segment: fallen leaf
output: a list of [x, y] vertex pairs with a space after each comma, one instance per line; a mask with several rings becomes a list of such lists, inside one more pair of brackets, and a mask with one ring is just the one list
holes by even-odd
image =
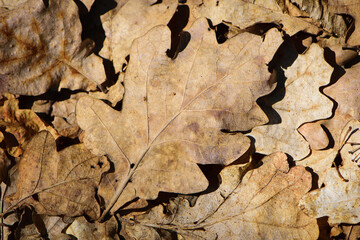
[[118, 224], [116, 218], [112, 217], [104, 223], [97, 222], [93, 223], [88, 222], [84, 217], [79, 217], [67, 228], [66, 233], [75, 237], [78, 239], [95, 240], [101, 239], [106, 240], [106, 239], [119, 240], [120, 238], [118, 234]]
[[292, 17], [282, 12], [280, 7], [276, 7], [275, 1], [254, 1], [247, 1], [227, 0], [223, 1], [211, 0], [207, 1], [197, 0], [187, 1], [190, 6], [191, 11], [195, 19], [201, 17], [206, 17], [210, 19], [214, 26], [223, 22], [230, 22], [234, 25], [244, 29], [258, 23], [273, 23], [281, 25], [285, 32], [291, 36], [300, 31], [304, 31], [309, 33], [316, 34], [320, 32], [320, 28], [304, 20], [304, 19]]
[[147, 214], [129, 218], [146, 227], [161, 228], [177, 232], [187, 239], [313, 239], [317, 239], [319, 233], [315, 219], [307, 217], [297, 206], [300, 199], [311, 187], [311, 174], [303, 167], [297, 166], [290, 169], [285, 153], [275, 153], [262, 159], [262, 167], [251, 170], [241, 177], [243, 171], [236, 165], [224, 168], [221, 173], [222, 185], [214, 192], [199, 196], [195, 206], [190, 207], [188, 201], [182, 198], [177, 198], [171, 201], [165, 213], [161, 205], [154, 208]]
[[33, 206], [38, 214], [76, 216], [85, 214], [94, 219], [98, 218], [100, 213], [100, 208], [95, 198], [95, 191], [98, 184], [103, 173], [109, 170], [109, 164], [106, 157], [97, 157], [93, 155], [81, 144], [70, 146], [57, 153], [56, 149], [55, 140], [49, 132], [43, 131], [34, 136], [28, 144], [19, 164], [18, 170], [19, 174], [19, 178], [17, 182], [17, 190], [15, 194], [7, 197], [6, 199], [11, 205], [7, 211], [19, 206], [28, 205]]
[[[348, 28], [347, 27], [344, 20], [342, 16], [329, 11], [328, 1], [314, 1], [292, 0], [281, 0], [285, 2], [282, 8], [283, 12], [288, 12], [290, 16], [299, 17], [303, 18], [307, 17], [312, 19], [312, 24], [323, 28], [328, 32], [338, 36], [344, 37]], [[299, 11], [294, 11], [295, 8]]]
[[353, 22], [351, 23], [353, 24], [355, 28], [354, 32], [350, 35], [347, 41], [348, 44], [353, 45], [359, 45], [360, 39], [360, 33], [359, 29], [360, 27], [359, 23], [360, 3], [356, 0], [327, 0], [326, 4], [330, 12], [332, 12], [336, 14], [347, 14], [354, 18]]
[[333, 102], [319, 91], [319, 87], [323, 86], [329, 83], [331, 74], [333, 69], [323, 58], [323, 49], [316, 44], [312, 44], [305, 54], [298, 57], [291, 67], [285, 70], [286, 81], [285, 84], [285, 96], [281, 101], [274, 104], [273, 108], [277, 111], [281, 118], [281, 123], [256, 127], [248, 134], [256, 138], [255, 146], [258, 153], [269, 154], [275, 151], [282, 151], [291, 155], [295, 160], [299, 160], [307, 156], [310, 152], [309, 144], [299, 133], [297, 129], [304, 123], [326, 118], [332, 115]]
[[152, 28], [161, 24], [166, 24], [174, 13], [177, 6], [177, 2], [172, 0], [166, 0], [162, 1], [157, 4], [153, 4], [157, 1], [151, 0], [134, 0], [130, 1], [122, 0], [116, 0], [117, 4], [116, 8], [101, 16], [101, 20], [106, 36], [103, 47], [99, 54], [108, 59], [113, 61], [115, 70], [117, 72], [122, 71], [122, 65], [126, 62], [125, 58], [130, 52], [130, 48], [133, 40], [140, 37], [146, 33]]
[[305, 213], [311, 217], [320, 218], [318, 217], [328, 216], [328, 220], [329, 224], [349, 223], [354, 224], [360, 222], [360, 217], [358, 213], [360, 210], [360, 204], [358, 200], [360, 197], [360, 186], [359, 188], [360, 171], [358, 167], [354, 165], [353, 169], [340, 169], [342, 176], [349, 181], [347, 182], [343, 181], [339, 176], [335, 168], [328, 169], [324, 182], [325, 187], [310, 192], [304, 196], [300, 203], [301, 208], [303, 208]]
[[8, 94], [4, 94], [2, 100], [3, 102], [1, 107], [0, 105], [0, 125], [4, 130], [5, 138], [4, 140], [7, 147], [7, 150], [10, 155], [17, 157], [22, 154], [25, 143], [36, 133], [43, 130], [47, 130], [56, 138], [58, 135], [55, 130], [51, 127], [46, 125], [32, 110], [23, 109], [23, 110], [18, 107], [19, 102], [14, 95]]
[[34, 0], [30, 0], [14, 10], [2, 12], [0, 16], [0, 41], [1, 45], [0, 58], [1, 65], [0, 69], [0, 73], [9, 76], [5, 84], [9, 92], [14, 94], [31, 95], [36, 95], [44, 93], [51, 88], [88, 89], [93, 89], [98, 85], [105, 81], [105, 72], [102, 63], [102, 59], [90, 53], [94, 45], [93, 41], [81, 41], [81, 25], [76, 4], [71, 1], [66, 1], [54, 0], [48, 1], [48, 6], [45, 5], [43, 1]]
[[326, 133], [322, 127], [321, 126], [319, 122], [313, 122], [311, 123], [306, 123], [301, 126], [298, 128], [298, 132], [303, 136], [309, 144], [311, 149], [316, 150], [318, 150], [326, 148], [329, 144], [329, 139]]
[[[282, 40], [279, 32], [275, 29], [269, 31], [264, 40], [259, 36], [247, 33], [240, 34], [219, 46], [212, 31], [209, 31], [206, 19], [198, 19], [189, 31], [191, 39], [186, 49], [174, 59], [168, 58], [165, 52], [170, 45], [170, 30], [165, 26], [158, 26], [133, 43], [130, 63], [125, 74], [125, 92], [122, 111], [117, 112], [102, 102], [88, 97], [79, 99], [76, 110], [78, 124], [85, 132], [84, 144], [96, 154], [107, 154], [114, 163], [116, 172], [108, 176], [109, 180], [104, 187], [108, 186], [105, 200], [113, 195], [112, 200], [106, 204], [111, 208], [131, 178], [131, 186], [136, 187], [136, 196], [145, 199], [155, 199], [159, 191], [183, 193], [187, 194], [205, 190], [209, 184], [196, 164], [229, 164], [241, 156], [249, 147], [250, 140], [241, 134], [226, 134], [220, 129], [237, 130], [248, 130], [255, 126], [266, 122], [267, 118], [255, 101], [259, 97], [270, 92], [273, 87], [269, 81], [271, 75], [268, 71], [266, 64], [270, 61]], [[116, 193], [112, 186], [118, 186]]]

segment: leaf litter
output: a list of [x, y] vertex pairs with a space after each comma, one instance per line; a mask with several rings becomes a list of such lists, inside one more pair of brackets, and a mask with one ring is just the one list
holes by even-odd
[[2, 213], [1, 237], [9, 239], [123, 239], [323, 239], [342, 236], [352, 238], [357, 234], [359, 165], [359, 124], [357, 70], [358, 31], [357, 4], [352, 8], [340, 1], [279, 1], [136, 1], [108, 0], [101, 5], [98, 1], [28, 1], [0, 1], [0, 50], [0, 146], [1, 150], [0, 169]]

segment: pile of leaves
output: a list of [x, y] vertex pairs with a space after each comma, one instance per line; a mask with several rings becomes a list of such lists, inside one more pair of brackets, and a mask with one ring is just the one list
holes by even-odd
[[1, 239], [294, 239], [357, 239], [360, 235], [360, 78], [360, 58], [358, 54], [360, 43], [360, 2], [344, 0], [161, 0], [0, 0], [0, 170], [1, 192]]

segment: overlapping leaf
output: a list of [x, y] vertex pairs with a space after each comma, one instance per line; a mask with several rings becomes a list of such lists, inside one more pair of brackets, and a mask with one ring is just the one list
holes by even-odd
[[304, 158], [310, 153], [309, 145], [303, 137], [298, 133], [297, 128], [304, 123], [326, 118], [331, 116], [333, 103], [324, 95], [319, 90], [319, 88], [329, 83], [332, 71], [332, 67], [323, 59], [323, 49], [314, 43], [305, 54], [299, 56], [292, 66], [285, 70], [285, 75], [287, 79], [285, 83], [285, 97], [281, 101], [274, 104], [273, 107], [279, 114], [281, 118], [281, 123], [279, 124], [255, 127], [250, 134], [256, 141], [256, 151], [262, 153], [268, 154], [277, 150], [285, 152], [289, 154], [297, 160]]
[[17, 182], [17, 190], [15, 194], [6, 199], [12, 205], [8, 210], [25, 205], [32, 205], [38, 214], [76, 216], [85, 214], [94, 219], [98, 218], [100, 213], [100, 207], [95, 198], [95, 191], [98, 184], [103, 173], [109, 170], [109, 163], [105, 157], [97, 157], [93, 155], [81, 144], [71, 146], [57, 153], [54, 139], [49, 132], [43, 131], [34, 136], [27, 146], [25, 151], [19, 163], [19, 178]]
[[99, 84], [105, 81], [105, 72], [103, 67], [101, 58], [94, 55], [88, 56], [93, 47], [93, 42], [89, 41], [82, 42], [81, 37], [81, 25], [76, 4], [72, 1], [49, 0], [47, 5], [42, 1], [30, 0], [13, 10], [0, 12], [0, 74], [7, 76], [6, 80], [2, 79], [2, 84], [6, 89], [1, 88], [3, 92], [8, 91], [13, 94], [36, 95], [41, 94], [52, 88], [89, 89], [93, 89]]
[[317, 239], [318, 235], [316, 220], [305, 215], [297, 205], [300, 199], [311, 187], [311, 174], [302, 167], [289, 168], [286, 155], [282, 153], [275, 153], [263, 159], [263, 165], [259, 168], [250, 171], [241, 179], [241, 169], [237, 166], [230, 166], [221, 171], [222, 183], [216, 191], [199, 197], [194, 207], [190, 207], [188, 201], [182, 198], [177, 198], [171, 202], [165, 214], [162, 206], [155, 207], [147, 214], [133, 217], [135, 222], [145, 226], [172, 230], [177, 232], [187, 239]]
[[[137, 196], [147, 199], [155, 198], [159, 191], [190, 193], [204, 190], [207, 186], [207, 181], [195, 163], [204, 164], [229, 164], [242, 155], [249, 148], [249, 140], [241, 134], [228, 134], [221, 131], [222, 129], [235, 130], [248, 130], [255, 126], [266, 122], [267, 118], [255, 101], [259, 97], [271, 91], [272, 87], [266, 63], [270, 61], [282, 40], [279, 32], [274, 29], [267, 33], [264, 42], [260, 36], [245, 33], [241, 34], [221, 45], [217, 43], [214, 33], [209, 29], [206, 19], [198, 19], [190, 30], [191, 40], [185, 50], [174, 60], [167, 57], [165, 52], [170, 45], [170, 32], [166, 26], [160, 26], [153, 29], [143, 37], [133, 42], [130, 63], [125, 76], [125, 93], [122, 112], [117, 112], [100, 101], [88, 97], [79, 100], [77, 107], [77, 121], [86, 134], [85, 139], [86, 146], [98, 154], [108, 154], [114, 163], [116, 171], [105, 186], [119, 186], [123, 189], [131, 178], [131, 185], [135, 186]], [[111, 194], [103, 193], [107, 196], [120, 194], [112, 189]]]

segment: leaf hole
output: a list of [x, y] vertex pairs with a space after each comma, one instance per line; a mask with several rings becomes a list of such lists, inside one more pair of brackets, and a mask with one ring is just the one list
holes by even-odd
[[90, 167], [91, 169], [95, 169], [95, 166], [91, 165]]
[[131, 169], [135, 167], [135, 164], [133, 162], [130, 166]]

